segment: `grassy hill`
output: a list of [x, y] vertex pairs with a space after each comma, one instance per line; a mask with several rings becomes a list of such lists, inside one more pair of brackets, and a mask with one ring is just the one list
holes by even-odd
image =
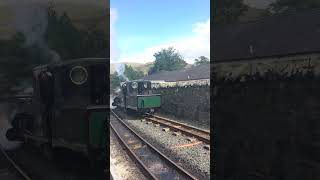
[[[145, 63], [147, 64], [139, 63], [135, 63], [123, 62], [125, 63], [121, 63], [121, 64], [123, 64], [131, 66], [135, 69], [138, 70], [143, 71], [146, 76], [149, 70], [153, 65], [153, 62]], [[116, 71], [117, 65], [118, 64], [120, 64], [120, 63], [112, 63], [110, 65], [110, 73], [112, 74]], [[192, 64], [187, 64], [185, 67], [186, 69], [192, 67]]]
[[[153, 66], [153, 62], [147, 63], [146, 64], [140, 63], [135, 63], [123, 62], [125, 63], [120, 63], [123, 64], [128, 65], [133, 67], [134, 69], [139, 70], [144, 72], [144, 74], [148, 74], [147, 73], [150, 68], [151, 67]], [[110, 72], [111, 74], [115, 72], [118, 64], [121, 64], [119, 63], [111, 63], [110, 66]]]

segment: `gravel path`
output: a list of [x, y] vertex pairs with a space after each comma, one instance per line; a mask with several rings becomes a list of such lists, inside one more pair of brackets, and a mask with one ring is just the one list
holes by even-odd
[[116, 172], [116, 174], [112, 174], [117, 176], [119, 177], [114, 177], [114, 179], [129, 180], [146, 180], [146, 177], [142, 174], [137, 166], [132, 160], [126, 153], [123, 149], [118, 140], [115, 136], [111, 130], [110, 131], [110, 164], [111, 162]]
[[139, 120], [133, 118], [129, 118], [127, 115], [127, 119], [132, 119], [127, 121], [128, 125], [129, 125], [138, 133], [150, 143], [163, 152], [170, 158], [176, 162], [177, 162], [184, 168], [193, 174], [200, 179], [210, 179], [210, 151], [204, 148], [204, 144], [202, 143], [191, 146], [187, 146], [181, 147], [183, 145], [194, 143], [194, 142], [187, 141], [188, 137], [183, 135], [174, 136], [172, 131], [166, 132], [162, 131], [162, 126], [157, 127], [153, 124], [148, 124]]

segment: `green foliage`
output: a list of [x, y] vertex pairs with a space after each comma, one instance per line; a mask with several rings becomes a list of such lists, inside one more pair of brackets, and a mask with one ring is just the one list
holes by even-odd
[[136, 80], [142, 78], [144, 75], [142, 71], [136, 70], [131, 66], [127, 65], [125, 65], [124, 75], [130, 80]]
[[204, 56], [201, 56], [197, 59], [195, 59], [195, 65], [208, 64], [210, 64], [210, 62], [209, 58], [208, 58]]
[[[34, 44], [26, 45], [26, 38], [24, 34], [19, 32], [14, 35], [10, 40], [0, 40], [0, 82], [7, 82], [1, 84], [0, 94], [2, 90], [6, 92], [14, 86], [32, 86], [32, 69], [36, 66], [49, 63], [50, 59], [49, 48], [55, 51], [61, 56], [62, 60], [74, 58], [91, 57], [108, 57], [109, 42], [105, 33], [100, 30], [89, 30], [81, 31], [73, 25], [66, 13], [60, 16], [55, 11], [54, 7], [49, 7], [47, 12], [48, 24], [44, 39], [44, 44]], [[15, 93], [14, 91], [9, 93]]]
[[248, 10], [248, 6], [243, 3], [243, 0], [215, 0], [214, 3], [213, 8], [214, 6], [213, 15], [213, 22], [216, 24], [221, 24], [232, 23], [237, 22], [238, 18], [242, 15]]
[[122, 82], [125, 82], [125, 80], [123, 76], [118, 75], [118, 74], [119, 73], [115, 72], [114, 73], [110, 75], [110, 90], [111, 92], [115, 92], [120, 86], [121, 81]]
[[46, 34], [46, 38], [49, 48], [56, 50], [62, 59], [68, 59], [86, 57], [106, 57], [107, 55], [109, 44], [106, 34], [101, 30], [80, 30], [74, 26], [66, 13], [60, 16], [55, 11], [54, 7], [48, 7], [48, 26]]
[[280, 13], [292, 11], [297, 11], [309, 9], [315, 8], [319, 8], [320, 6], [320, 1], [318, 0], [278, 0], [276, 1], [270, 5], [270, 10], [274, 12], [275, 13]]
[[187, 64], [182, 57], [178, 52], [175, 52], [175, 49], [172, 47], [167, 48], [169, 49], [163, 49], [159, 52], [154, 54], [155, 60], [153, 67], [149, 70], [148, 75], [153, 74], [160, 71], [170, 71], [179, 70], [185, 67]]

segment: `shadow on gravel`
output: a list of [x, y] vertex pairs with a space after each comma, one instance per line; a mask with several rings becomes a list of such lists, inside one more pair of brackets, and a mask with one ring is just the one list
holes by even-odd
[[69, 150], [62, 149], [58, 149], [55, 151], [54, 160], [51, 161], [47, 160], [38, 148], [28, 145], [23, 145], [18, 149], [9, 152], [11, 156], [18, 165], [24, 170], [35, 180], [58, 180], [62, 179], [91, 180], [95, 180], [106, 179], [106, 175], [103, 171], [106, 167], [106, 162], [104, 166], [101, 164], [95, 164], [95, 168], [91, 168], [90, 165], [89, 160], [84, 156], [79, 153], [76, 153]]
[[64, 149], [56, 149], [55, 151], [54, 162], [61, 170], [70, 173], [74, 173], [79, 175], [88, 176], [92, 175], [93, 174], [99, 174], [103, 175], [103, 171], [106, 167], [106, 163], [100, 162], [95, 162], [91, 168], [90, 165], [90, 161], [85, 156], [80, 153], [74, 152], [70, 150]]

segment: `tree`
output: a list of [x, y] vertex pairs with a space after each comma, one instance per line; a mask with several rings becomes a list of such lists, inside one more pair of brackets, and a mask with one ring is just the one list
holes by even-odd
[[213, 21], [215, 24], [219, 24], [232, 23], [236, 22], [240, 16], [244, 14], [248, 9], [248, 6], [243, 3], [243, 0], [215, 0], [214, 3], [213, 17]]
[[45, 38], [50, 49], [53, 49], [58, 52], [62, 59], [69, 59], [85, 57], [107, 57], [109, 45], [107, 37], [108, 37], [103, 30], [96, 30], [98, 29], [90, 30], [89, 29], [83, 30], [79, 30], [71, 21], [68, 15], [65, 13], [59, 16], [56, 12], [55, 8], [52, 6], [48, 8], [48, 25]]
[[125, 65], [124, 75], [130, 80], [136, 80], [141, 78], [145, 75], [144, 74], [142, 71], [136, 70], [130, 66], [129, 65]]
[[208, 58], [204, 56], [201, 56], [197, 59], [195, 59], [195, 65], [208, 64], [210, 64], [210, 62], [209, 58]]
[[275, 13], [281, 13], [291, 11], [297, 11], [309, 9], [315, 8], [319, 8], [320, 6], [320, 1], [318, 0], [276, 0], [274, 3], [270, 4], [269, 8], [270, 10], [271, 11]]
[[107, 57], [109, 44], [107, 38], [103, 30], [79, 30], [71, 21], [66, 13], [59, 16], [54, 7], [49, 7], [47, 10], [47, 28], [41, 40], [41, 43], [37, 42], [27, 43], [28, 36], [21, 32], [16, 33], [15, 35], [8, 40], [0, 40], [0, 93], [15, 93], [20, 90], [10, 90], [14, 87], [21, 87], [21, 89], [32, 86], [32, 69], [36, 66], [49, 63], [53, 54], [51, 50], [53, 50], [57, 52], [61, 58], [61, 60], [86, 57]]
[[110, 88], [111, 92], [115, 92], [120, 86], [120, 83], [125, 81], [124, 77], [120, 75], [116, 72], [114, 72], [114, 73], [110, 75]]
[[152, 74], [161, 71], [171, 71], [178, 70], [184, 68], [187, 64], [182, 57], [178, 52], [174, 52], [177, 51], [172, 47], [167, 48], [169, 49], [163, 49], [159, 52], [154, 54], [155, 60], [155, 62], [153, 66], [149, 71], [148, 74]]

